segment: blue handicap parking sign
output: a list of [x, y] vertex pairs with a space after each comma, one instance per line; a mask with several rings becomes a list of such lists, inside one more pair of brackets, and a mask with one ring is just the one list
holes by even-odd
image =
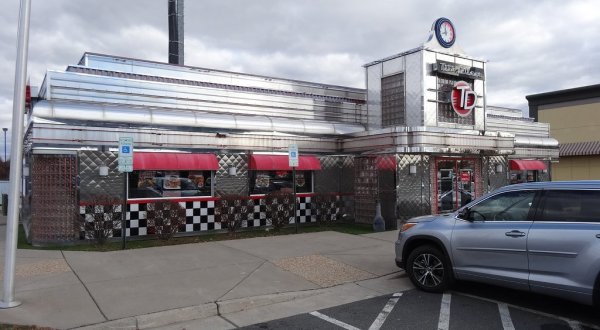
[[130, 153], [130, 146], [122, 146], [122, 148], [121, 152], [124, 153]]

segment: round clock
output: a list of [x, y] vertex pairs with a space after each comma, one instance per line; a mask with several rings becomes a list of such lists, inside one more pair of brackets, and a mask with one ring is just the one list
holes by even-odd
[[436, 20], [434, 26], [435, 34], [438, 42], [444, 47], [447, 48], [451, 47], [454, 43], [456, 38], [456, 34], [455, 29], [452, 23], [449, 19], [445, 18], [440, 18]]

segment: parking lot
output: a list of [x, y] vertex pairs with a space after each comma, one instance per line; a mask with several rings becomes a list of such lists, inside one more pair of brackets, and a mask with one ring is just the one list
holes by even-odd
[[[368, 299], [353, 303], [250, 326], [243, 329], [333, 329], [338, 328], [351, 330], [362, 329], [376, 330], [381, 329], [544, 329], [600, 329], [593, 309], [557, 299], [550, 298], [542, 302], [543, 306], [553, 302], [555, 308], [564, 310], [565, 313], [553, 314], [546, 311], [525, 307], [532, 303], [528, 300], [540, 298], [524, 293], [524, 304], [517, 304], [469, 294], [464, 292], [454, 291], [443, 294], [432, 294], [416, 290], [409, 291]], [[493, 292], [485, 296], [501, 294]], [[571, 315], [576, 318], [565, 317], [564, 314]], [[569, 311], [574, 308], [578, 311]]]

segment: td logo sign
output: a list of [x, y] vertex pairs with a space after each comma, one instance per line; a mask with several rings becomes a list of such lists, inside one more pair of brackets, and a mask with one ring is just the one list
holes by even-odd
[[452, 106], [455, 112], [460, 116], [464, 117], [469, 115], [472, 111], [476, 104], [477, 95], [471, 88], [469, 84], [464, 81], [459, 81], [454, 84], [451, 94], [451, 100]]

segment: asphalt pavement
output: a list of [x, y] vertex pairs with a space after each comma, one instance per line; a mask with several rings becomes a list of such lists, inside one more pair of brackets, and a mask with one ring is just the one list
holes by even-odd
[[[228, 329], [251, 325], [402, 291], [412, 288], [410, 282], [394, 263], [394, 243], [398, 231], [393, 231], [363, 235], [352, 235], [329, 231], [315, 233], [244, 239], [108, 252], [90, 252], [17, 250], [16, 285], [16, 299], [23, 303], [20, 307], [0, 310], [0, 323], [33, 325], [64, 329], [82, 328], [87, 329], [142, 329], [153, 328], [170, 329], [195, 328]], [[0, 217], [0, 257], [3, 268], [6, 234], [5, 217]]]

